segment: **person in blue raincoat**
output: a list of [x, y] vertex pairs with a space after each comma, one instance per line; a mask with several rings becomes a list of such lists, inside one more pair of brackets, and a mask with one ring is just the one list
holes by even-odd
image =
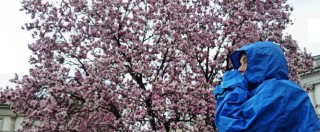
[[244, 46], [232, 54], [231, 58], [234, 70], [225, 72], [221, 84], [216, 87], [213, 93], [217, 101], [215, 120], [216, 127], [219, 132], [230, 131], [228, 132], [242, 131], [267, 132], [282, 131], [309, 132], [320, 131], [320, 123], [315, 111], [306, 92], [294, 82], [289, 80], [288, 73], [288, 66], [282, 50], [278, 45], [272, 42], [257, 42]]

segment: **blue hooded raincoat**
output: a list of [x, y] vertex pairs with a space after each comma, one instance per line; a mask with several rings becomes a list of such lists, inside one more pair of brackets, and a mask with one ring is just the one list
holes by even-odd
[[[236, 131], [252, 131], [256, 132], [267, 131], [282, 131], [309, 132], [320, 131], [320, 123], [318, 118], [306, 92], [295, 83], [288, 79], [288, 69], [287, 62], [284, 56], [283, 52], [279, 46], [271, 42], [257, 42], [242, 47], [239, 50], [232, 54], [231, 59], [235, 70], [229, 71], [225, 73], [222, 79], [222, 83], [216, 87], [213, 94], [216, 98], [217, 102], [215, 121], [217, 129], [222, 132], [227, 131], [233, 132]], [[240, 67], [240, 52], [245, 52], [247, 56], [247, 68], [243, 76], [237, 69]]]

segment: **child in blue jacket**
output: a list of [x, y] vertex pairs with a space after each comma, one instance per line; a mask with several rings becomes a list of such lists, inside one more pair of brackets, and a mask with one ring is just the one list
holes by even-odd
[[233, 132], [238, 131], [243, 131], [262, 132], [266, 131], [270, 132], [281, 131], [304, 132], [311, 132], [320, 131], [320, 123], [318, 118], [307, 94], [304, 90], [295, 83], [289, 80], [288, 75], [288, 66], [282, 50], [279, 46], [271, 42], [256, 42], [251, 44], [244, 46], [234, 53], [232, 54], [231, 59], [235, 70], [229, 71], [225, 73], [222, 79], [222, 83], [216, 87], [213, 94], [216, 98], [217, 102], [215, 121], [217, 129], [222, 132], [227, 131]]

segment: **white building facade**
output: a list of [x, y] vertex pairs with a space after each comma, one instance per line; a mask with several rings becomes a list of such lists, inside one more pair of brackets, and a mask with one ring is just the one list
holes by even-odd
[[306, 88], [311, 101], [316, 110], [317, 113], [320, 117], [320, 55], [314, 57], [315, 61], [315, 68], [311, 71], [305, 73], [301, 75], [301, 82], [305, 88]]
[[23, 120], [23, 116], [17, 114], [12, 112], [10, 109], [10, 106], [7, 104], [0, 104], [0, 132], [13, 132], [19, 129], [22, 129], [21, 124]]

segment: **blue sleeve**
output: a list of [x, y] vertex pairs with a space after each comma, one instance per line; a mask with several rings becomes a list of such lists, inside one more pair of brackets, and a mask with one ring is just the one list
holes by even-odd
[[213, 93], [216, 98], [217, 102], [216, 111], [215, 122], [216, 126], [218, 129], [218, 131], [235, 131], [244, 130], [245, 128], [245, 119], [241, 118], [241, 107], [249, 98], [249, 93], [247, 89], [247, 83], [245, 79], [241, 74], [239, 71], [229, 71], [224, 74], [224, 75], [222, 79], [222, 83], [220, 85], [215, 88], [214, 93]]
[[216, 98], [217, 102], [215, 118], [215, 124], [219, 132], [232, 131], [310, 131], [319, 130], [319, 121], [316, 117], [314, 110], [306, 93], [299, 87], [288, 82], [284, 82], [276, 80], [270, 80], [260, 85], [257, 92], [251, 97], [249, 92], [247, 89], [247, 84], [245, 79], [238, 71], [229, 71], [231, 72], [226, 72], [222, 79], [222, 84], [216, 87], [213, 94]]

